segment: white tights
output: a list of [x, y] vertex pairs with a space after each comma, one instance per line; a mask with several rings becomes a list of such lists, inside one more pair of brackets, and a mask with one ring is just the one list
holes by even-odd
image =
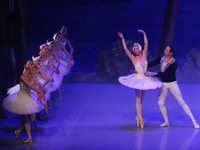
[[189, 116], [193, 123], [197, 122], [196, 121], [193, 116], [192, 111], [191, 113], [190, 109], [183, 99], [182, 96], [181, 92], [177, 83], [177, 81], [173, 81], [175, 82], [165, 83], [163, 83], [163, 86], [159, 89], [158, 96], [158, 102], [160, 109], [161, 112], [165, 120], [165, 122], [169, 122], [168, 119], [167, 115], [167, 111], [165, 105], [164, 105], [166, 97], [167, 97], [168, 89], [169, 89], [178, 102], [182, 107], [186, 114]]

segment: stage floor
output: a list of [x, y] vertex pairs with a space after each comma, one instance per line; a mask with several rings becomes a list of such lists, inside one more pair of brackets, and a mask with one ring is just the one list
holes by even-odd
[[[169, 91], [166, 101], [166, 105], [171, 126], [163, 128], [158, 127], [164, 122], [157, 103], [157, 94], [158, 90], [148, 90], [144, 98], [142, 111], [145, 125], [144, 129], [137, 128], [135, 118], [136, 114], [135, 103], [135, 95], [134, 90], [119, 84], [75, 84], [63, 83], [64, 90], [63, 95], [64, 99], [61, 101], [54, 100], [59, 96], [56, 92], [52, 94], [52, 103], [53, 109], [49, 111], [50, 120], [37, 121], [39, 130], [32, 132], [33, 143], [29, 144], [23, 144], [22, 142], [28, 137], [25, 130], [20, 134], [19, 139], [15, 139], [14, 130], [16, 130], [21, 121], [21, 117], [17, 115], [6, 113], [9, 117], [1, 124], [0, 133], [0, 149], [7, 150], [23, 149], [58, 150], [195, 150], [199, 149], [200, 133], [198, 129], [194, 129], [192, 122]], [[199, 93], [200, 85], [198, 84], [179, 84], [183, 97], [193, 113], [193, 115], [200, 124], [200, 118], [199, 114], [200, 106], [200, 91]]]

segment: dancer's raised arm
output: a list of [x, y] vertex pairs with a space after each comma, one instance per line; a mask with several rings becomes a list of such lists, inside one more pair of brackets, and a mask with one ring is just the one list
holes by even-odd
[[148, 40], [146, 34], [143, 30], [138, 30], [139, 33], [143, 34], [144, 38], [144, 49], [142, 54], [144, 58], [145, 57], [146, 58], [147, 57], [148, 47]]
[[135, 59], [134, 55], [132, 55], [130, 51], [128, 49], [126, 45], [125, 39], [122, 33], [120, 32], [118, 32], [119, 37], [122, 39], [123, 46], [126, 53], [131, 60], [134, 65], [136, 63], [136, 59]]

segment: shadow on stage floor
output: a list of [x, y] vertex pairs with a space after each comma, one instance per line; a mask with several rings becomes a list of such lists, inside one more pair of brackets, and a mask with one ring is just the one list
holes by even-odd
[[[39, 129], [32, 132], [33, 143], [29, 144], [23, 144], [23, 141], [28, 138], [24, 129], [20, 135], [19, 139], [15, 139], [14, 130], [16, 130], [21, 121], [21, 117], [17, 115], [6, 113], [8, 117], [2, 124], [0, 130], [0, 149], [8, 149], [10, 150], [19, 149], [62, 150], [134, 150], [132, 149], [141, 150], [178, 150], [194, 150], [199, 149], [200, 134], [198, 130], [193, 128], [192, 122], [169, 91], [166, 101], [166, 106], [168, 110], [168, 114], [171, 125], [169, 127], [161, 128], [159, 126], [164, 120], [157, 104], [157, 94], [158, 90], [149, 90], [146, 94], [143, 103], [143, 116], [145, 125], [144, 129], [137, 128], [135, 118], [136, 114], [135, 103], [135, 95], [134, 90], [118, 84], [91, 84], [69, 83], [63, 83], [64, 90], [63, 95], [64, 99], [60, 101], [54, 100], [58, 97], [58, 93], [54, 92], [51, 96], [52, 104], [53, 108], [49, 112], [50, 119], [41, 121], [40, 119], [37, 122]], [[200, 104], [199, 98], [200, 94], [200, 84], [181, 84], [179, 85], [185, 100], [197, 121], [200, 122], [199, 112]], [[33, 126], [31, 120], [30, 122], [31, 126]]]

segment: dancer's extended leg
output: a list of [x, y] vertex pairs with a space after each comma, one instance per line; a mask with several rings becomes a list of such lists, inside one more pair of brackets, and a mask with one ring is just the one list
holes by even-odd
[[32, 115], [31, 113], [31, 120], [34, 126], [34, 129], [32, 130], [37, 130], [37, 124], [35, 114], [34, 112]]
[[165, 122], [166, 123], [161, 124], [160, 127], [170, 126], [168, 125], [170, 125], [168, 119], [167, 112], [166, 108], [164, 104], [165, 104], [165, 100], [167, 96], [168, 90], [164, 87], [166, 86], [163, 86], [159, 89], [158, 94], [158, 104], [161, 112], [164, 118]]
[[137, 116], [135, 118], [137, 122], [137, 124], [138, 128], [140, 124], [141, 128], [145, 127], [144, 126], [144, 124], [142, 116], [142, 103], [144, 96], [146, 92], [145, 90], [141, 90], [135, 89], [136, 100], [136, 104]]
[[195, 128], [199, 128], [199, 126], [194, 117], [190, 109], [183, 99], [181, 92], [177, 83], [173, 83], [175, 84], [171, 85], [170, 90], [173, 95], [181, 106], [187, 115], [189, 116], [192, 121]]
[[26, 143], [24, 144], [28, 143], [31, 143], [32, 141], [31, 134], [31, 130], [29, 122], [29, 116], [27, 115], [24, 116], [25, 124], [26, 131], [28, 135], [28, 139], [27, 140], [22, 143]]

